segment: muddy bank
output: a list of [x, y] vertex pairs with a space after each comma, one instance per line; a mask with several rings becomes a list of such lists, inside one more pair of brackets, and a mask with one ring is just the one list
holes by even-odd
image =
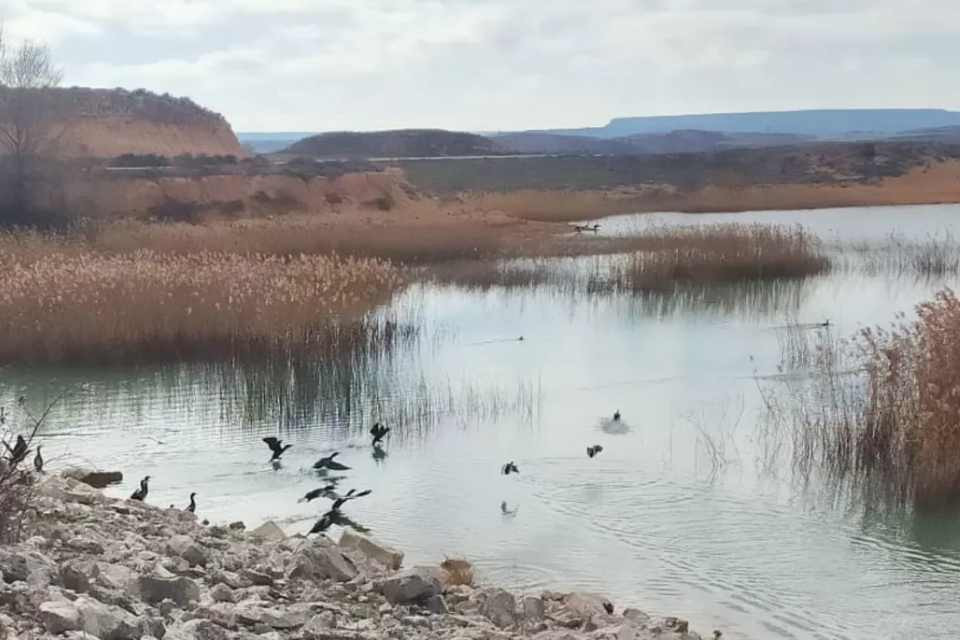
[[105, 497], [100, 491], [73, 479], [52, 476], [38, 483], [22, 543], [0, 549], [0, 639], [127, 640], [149, 638], [172, 640], [338, 639], [373, 640], [382, 638], [596, 640], [700, 639], [684, 620], [654, 617], [596, 594], [547, 592], [520, 596], [495, 587], [455, 584], [457, 574], [437, 566], [402, 569], [402, 553], [346, 531], [336, 543], [326, 536], [288, 538], [270, 522], [249, 533], [238, 524], [206, 526], [188, 511]]

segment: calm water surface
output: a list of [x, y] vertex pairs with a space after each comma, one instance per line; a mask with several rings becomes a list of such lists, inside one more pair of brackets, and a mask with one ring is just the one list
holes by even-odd
[[[336, 449], [351, 467], [340, 487], [373, 488], [371, 497], [350, 503], [347, 513], [373, 530], [373, 536], [407, 551], [407, 565], [462, 554], [477, 563], [482, 578], [526, 592], [547, 588], [603, 591], [618, 604], [689, 618], [701, 632], [720, 627], [729, 638], [908, 638], [954, 638], [960, 625], [960, 516], [878, 514], [853, 503], [797, 489], [786, 466], [760, 471], [760, 387], [776, 384], [786, 324], [796, 323], [844, 337], [864, 325], [887, 322], [957, 279], [921, 280], [911, 276], [843, 271], [801, 282], [729, 287], [652, 296], [568, 294], [549, 287], [471, 290], [446, 286], [417, 285], [400, 295], [381, 316], [417, 332], [397, 339], [389, 353], [346, 354], [319, 362], [240, 363], [128, 368], [7, 368], [0, 370], [0, 396], [9, 408], [21, 393], [35, 412], [64, 388], [70, 392], [40, 433], [51, 467], [78, 460], [125, 472], [126, 482], [111, 493], [129, 495], [140, 475], [153, 475], [149, 502], [185, 506], [189, 492], [197, 490], [200, 514], [214, 522], [242, 519], [250, 526], [274, 518], [291, 533], [308, 530], [323, 505], [298, 504], [296, 499], [322, 482], [309, 467], [319, 456]], [[650, 223], [681, 224], [742, 220], [802, 223], [831, 242], [880, 242], [892, 232], [911, 239], [960, 230], [960, 207], [849, 208], [820, 212], [623, 216], [603, 221], [607, 233], [631, 233]], [[377, 418], [393, 427], [383, 459], [374, 459], [365, 432]], [[293, 444], [280, 470], [271, 469], [261, 437], [276, 434]], [[499, 476], [498, 467], [512, 458], [520, 468], [519, 476]], [[723, 464], [714, 465], [707, 443], [720, 443]], [[587, 459], [585, 447], [598, 442], [605, 449], [596, 459]], [[518, 512], [510, 518], [500, 513], [502, 499]], [[608, 421], [616, 408], [625, 416], [620, 426]], [[829, 330], [811, 326], [829, 317]]]

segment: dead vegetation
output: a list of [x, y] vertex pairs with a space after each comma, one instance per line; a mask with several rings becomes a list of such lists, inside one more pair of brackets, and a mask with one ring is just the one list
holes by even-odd
[[952, 290], [944, 290], [931, 301], [917, 306], [915, 319], [904, 318], [889, 328], [868, 328], [846, 341], [831, 340], [826, 332], [818, 334], [814, 369], [810, 377], [793, 379], [781, 393], [766, 388], [767, 423], [775, 425], [773, 432], [788, 432], [793, 467], [803, 479], [819, 473], [842, 486], [858, 489], [889, 504], [931, 506], [960, 498], [960, 382], [960, 301]]

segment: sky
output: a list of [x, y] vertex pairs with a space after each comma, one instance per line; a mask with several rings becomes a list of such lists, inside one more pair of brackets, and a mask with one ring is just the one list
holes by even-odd
[[64, 72], [64, 85], [140, 88], [187, 97], [224, 115], [237, 131], [311, 131], [433, 127], [477, 131], [599, 126], [616, 116], [849, 107], [960, 107], [960, 3], [955, 0], [727, 0], [169, 0], [154, 3], [131, 0], [0, 0], [0, 14], [8, 41], [31, 39], [47, 43]]

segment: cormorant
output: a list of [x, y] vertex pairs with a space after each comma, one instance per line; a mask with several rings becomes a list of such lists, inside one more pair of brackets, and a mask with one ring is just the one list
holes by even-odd
[[186, 511], [193, 513], [197, 512], [196, 511], [196, 507], [195, 496], [197, 495], [194, 491], [190, 495], [190, 500], [189, 504], [186, 508]]
[[272, 452], [271, 461], [278, 460], [286, 450], [293, 446], [289, 444], [281, 446], [283, 442], [275, 437], [271, 436], [262, 438], [264, 443], [266, 443]]
[[309, 491], [302, 498], [297, 501], [300, 502], [309, 502], [322, 496], [325, 496], [334, 491], [336, 485], [332, 484], [328, 484], [323, 487]]
[[372, 456], [375, 461], [380, 462], [387, 457], [387, 453], [382, 447], [378, 445], [374, 445], [372, 453]]
[[10, 463], [14, 466], [25, 459], [28, 452], [28, 444], [22, 435], [18, 435], [14, 446], [12, 449], [5, 441], [4, 444], [10, 454]]
[[621, 417], [621, 413], [617, 409], [613, 415], [613, 421], [620, 421]]
[[41, 453], [41, 447], [39, 444], [34, 458], [34, 467], [38, 474], [43, 472], [44, 461]]
[[385, 437], [390, 430], [390, 428], [382, 426], [379, 422], [376, 422], [370, 430], [370, 434], [371, 434], [373, 438], [372, 443], [373, 446], [377, 446], [380, 441]]
[[352, 528], [360, 533], [369, 533], [369, 528], [365, 527], [354, 521], [339, 511], [332, 509], [326, 512], [313, 526], [307, 534], [321, 533], [325, 532], [330, 526], [335, 525]]
[[609, 600], [605, 600], [601, 603], [604, 609], [608, 615], [613, 615], [614, 611], [614, 606]]
[[148, 481], [150, 480], [150, 476], [145, 476], [140, 482], [140, 487], [136, 490], [133, 493], [130, 497], [131, 499], [140, 501], [144, 501], [147, 496], [148, 492]]
[[334, 452], [328, 456], [320, 458], [313, 466], [314, 469], [321, 470], [326, 469], [339, 471], [351, 469], [347, 466], [335, 461], [334, 459], [340, 452]]
[[502, 466], [501, 471], [502, 475], [508, 475], [511, 473], [519, 473], [519, 470], [514, 461], [511, 461]]
[[354, 489], [352, 489], [343, 496], [338, 496], [333, 492], [328, 496], [334, 501], [330, 511], [337, 511], [347, 502], [351, 500], [366, 496], [372, 493], [370, 489], [358, 492]]
[[587, 453], [588, 457], [592, 458], [601, 452], [604, 448], [600, 445], [587, 446]]
[[6, 420], [5, 411], [5, 407], [0, 407], [0, 425], [1, 425], [5, 424]]

